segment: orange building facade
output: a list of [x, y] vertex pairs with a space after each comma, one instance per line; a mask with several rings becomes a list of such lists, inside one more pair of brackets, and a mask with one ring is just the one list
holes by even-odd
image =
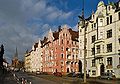
[[65, 25], [62, 29], [60, 27], [58, 31], [53, 32], [50, 30], [48, 34], [48, 37], [43, 37], [45, 38], [41, 41], [42, 47], [41, 45], [42, 49], [42, 66], [43, 72], [53, 73], [56, 72], [60, 72], [64, 74], [72, 72], [80, 72], [81, 70], [81, 64], [79, 63], [78, 52], [79, 51], [78, 48], [78, 43], [79, 45], [78, 40], [78, 33], [77, 31], [73, 31], [73, 30], [69, 28]]

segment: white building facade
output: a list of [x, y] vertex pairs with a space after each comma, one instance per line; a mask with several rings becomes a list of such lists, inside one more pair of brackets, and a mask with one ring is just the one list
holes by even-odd
[[38, 71], [42, 72], [42, 52], [41, 43], [39, 39], [39, 42], [35, 43], [32, 47], [32, 49], [30, 52], [29, 51], [27, 55], [26, 53], [25, 60], [26, 71], [30, 72], [34, 72]]
[[[92, 77], [96, 77], [101, 75], [105, 72], [110, 72], [114, 73], [117, 78], [120, 78], [120, 57], [119, 53], [120, 49], [120, 2], [112, 3], [107, 4], [109, 5], [105, 5], [103, 1], [100, 1], [98, 4], [96, 12], [93, 12], [89, 18], [85, 20], [88, 25], [87, 24], [86, 37], [86, 43], [87, 43], [86, 47], [87, 51], [86, 54], [87, 54], [86, 58], [87, 64], [87, 73]], [[82, 28], [82, 24], [81, 21], [78, 25], [79, 31], [79, 47], [80, 51], [79, 52], [80, 59], [82, 63], [82, 72], [84, 69], [84, 37], [85, 35], [84, 28]]]
[[31, 72], [33, 72], [40, 71], [41, 73], [42, 69], [42, 52], [41, 43], [39, 39], [39, 42], [35, 43], [32, 48], [31, 57]]

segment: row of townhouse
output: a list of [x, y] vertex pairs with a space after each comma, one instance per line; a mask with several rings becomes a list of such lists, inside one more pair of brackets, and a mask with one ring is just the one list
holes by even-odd
[[39, 39], [39, 42], [38, 42], [33, 45], [31, 50], [30, 51], [26, 51], [25, 56], [24, 63], [25, 61], [25, 71], [27, 72], [31, 72], [42, 71], [42, 56], [41, 58], [42, 54], [41, 43]]
[[96, 77], [101, 75], [105, 72], [110, 72], [114, 73], [117, 78], [119, 77], [120, 79], [120, 1], [119, 1], [115, 3], [110, 2], [109, 4], [105, 5], [103, 1], [100, 1], [98, 4], [97, 9], [94, 13], [93, 11], [89, 18], [86, 19], [85, 22], [87, 24], [87, 28], [85, 32], [84, 29], [86, 28], [82, 28], [82, 22], [81, 20], [78, 24], [79, 34], [79, 49], [80, 49], [79, 53], [82, 64], [82, 72], [84, 69], [84, 37], [86, 32], [86, 53], [87, 69], [87, 73], [92, 77]]
[[43, 40], [39, 40], [39, 42], [34, 44], [34, 45], [31, 51], [26, 53], [25, 55], [26, 71], [36, 72], [37, 70], [37, 69], [43, 72], [53, 73], [56, 72], [60, 72], [64, 74], [71, 72], [77, 72], [82, 70], [81, 66], [82, 67], [80, 59], [79, 61], [78, 52], [79, 54], [78, 46], [79, 48], [78, 44], [79, 44], [78, 40], [79, 32], [75, 31], [73, 31], [70, 27], [69, 29], [66, 25], [61, 28], [59, 28], [58, 31], [52, 32], [51, 30], [49, 31], [47, 36], [46, 37], [45, 36]]

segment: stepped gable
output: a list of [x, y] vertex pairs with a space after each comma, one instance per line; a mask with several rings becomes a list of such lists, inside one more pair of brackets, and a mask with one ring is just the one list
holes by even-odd
[[35, 42], [34, 48], [34, 52], [38, 46], [38, 42], [36, 44]]
[[79, 36], [79, 32], [77, 31], [73, 31], [70, 27], [69, 31], [72, 37], [73, 42], [74, 41], [78, 41]]
[[42, 39], [41, 42], [41, 47], [43, 47], [47, 44], [51, 42], [50, 41], [49, 42], [47, 37], [44, 37], [43, 41]]

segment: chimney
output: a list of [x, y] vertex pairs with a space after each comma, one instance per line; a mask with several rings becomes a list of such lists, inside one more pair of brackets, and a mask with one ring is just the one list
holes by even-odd
[[58, 26], [58, 32], [62, 31], [61, 30], [61, 26]]

